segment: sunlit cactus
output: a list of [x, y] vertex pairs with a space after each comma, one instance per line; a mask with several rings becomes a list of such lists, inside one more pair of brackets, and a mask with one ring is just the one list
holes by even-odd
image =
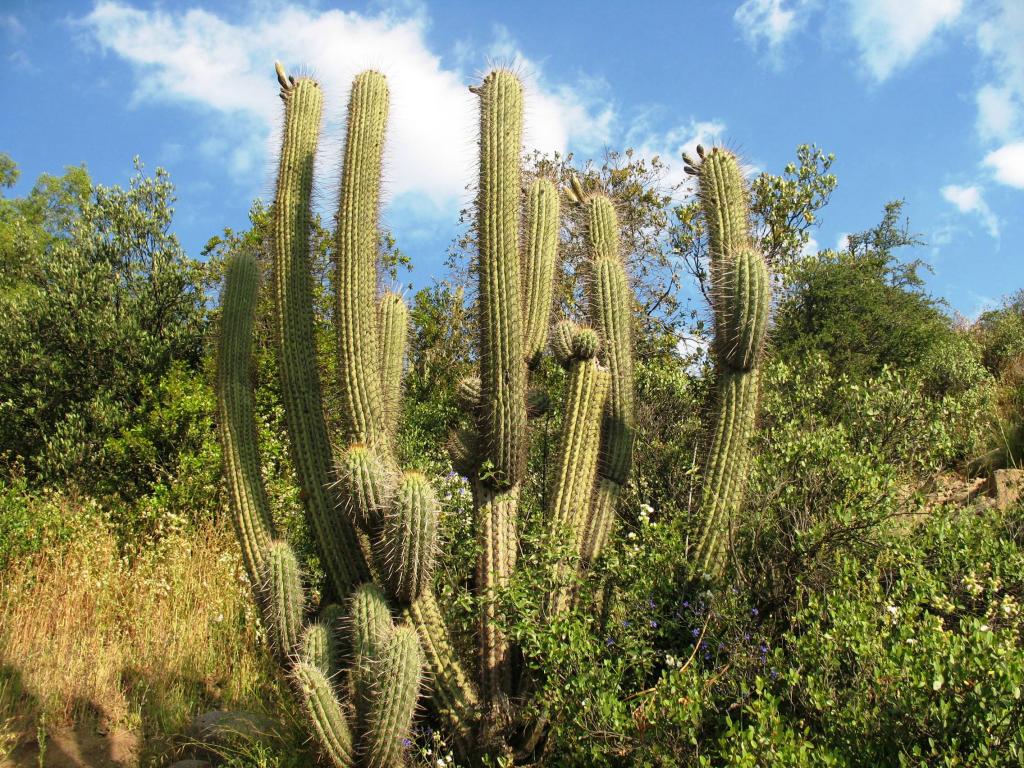
[[[509, 70], [494, 70], [474, 90], [480, 101], [480, 175], [477, 195], [479, 371], [461, 382], [457, 393], [467, 421], [448, 441], [454, 467], [472, 483], [479, 550], [474, 589], [479, 606], [478, 655], [472, 666], [460, 658], [432, 588], [441, 508], [429, 476], [402, 468], [396, 453], [409, 310], [398, 293], [377, 294], [381, 161], [389, 108], [388, 84], [381, 73], [365, 72], [355, 77], [349, 103], [336, 236], [334, 283], [340, 434], [329, 440], [315, 351], [309, 246], [312, 175], [322, 113], [322, 91], [312, 79], [290, 77], [277, 65], [286, 115], [272, 218], [273, 284], [278, 359], [290, 446], [303, 501], [335, 602], [312, 618], [295, 550], [276, 537], [260, 472], [249, 373], [258, 271], [254, 258], [240, 254], [229, 264], [224, 292], [218, 387], [222, 442], [236, 531], [265, 626], [296, 691], [319, 750], [334, 766], [403, 766], [419, 699], [428, 697], [461, 761], [471, 766], [511, 757], [527, 724], [516, 720], [520, 691], [501, 598], [517, 567], [519, 506], [525, 479], [529, 419], [549, 411], [552, 399], [528, 382], [548, 346], [559, 231], [559, 189], [547, 178], [522, 186], [523, 87]], [[548, 520], [554, 537], [564, 532], [573, 546], [556, 572], [566, 582], [547, 602], [551, 612], [569, 605], [571, 570], [597, 555], [587, 540], [595, 508], [614, 516], [615, 501], [596, 502], [595, 489], [608, 482], [626, 483], [632, 434], [632, 361], [628, 325], [633, 303], [618, 252], [618, 227], [610, 200], [594, 196], [590, 242], [596, 286], [608, 284], [609, 308], [591, 297], [593, 328], [561, 323], [550, 336], [555, 356], [568, 372], [566, 410], [549, 488]]]
[[689, 561], [694, 579], [717, 578], [725, 571], [727, 546], [735, 516], [741, 504], [751, 460], [749, 447], [758, 405], [759, 370], [767, 328], [771, 298], [767, 265], [755, 245], [750, 226], [746, 187], [735, 155], [718, 146], [707, 152], [698, 146], [699, 161], [685, 156], [688, 173], [697, 177], [700, 199], [709, 236], [710, 279], [714, 319], [714, 352], [717, 365], [717, 409], [715, 426], [706, 460], [700, 517], [696, 530], [696, 546]]

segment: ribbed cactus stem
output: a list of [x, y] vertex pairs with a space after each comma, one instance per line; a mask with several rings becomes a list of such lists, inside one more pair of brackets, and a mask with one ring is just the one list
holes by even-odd
[[367, 768], [398, 768], [403, 765], [404, 742], [409, 737], [418, 696], [423, 666], [423, 654], [415, 629], [402, 625], [394, 629], [383, 643], [376, 661], [371, 667], [372, 681], [372, 702], [367, 721], [367, 728], [360, 745], [361, 761]]
[[[609, 386], [609, 373], [601, 367], [593, 357], [572, 360], [567, 388], [565, 420], [563, 424], [552, 482], [550, 513], [550, 531], [553, 540], [567, 544], [574, 553], [579, 551], [582, 544], [591, 503], [597, 469], [601, 421]], [[549, 600], [549, 612], [554, 613], [564, 610], [568, 604], [568, 591], [563, 588], [556, 591]], [[564, 576], [566, 568], [559, 566], [556, 580]]]
[[331, 628], [318, 620], [307, 625], [302, 633], [300, 659], [304, 662], [313, 665], [329, 678], [334, 673], [337, 660], [337, 652], [335, 636]]
[[526, 247], [523, 261], [525, 297], [525, 357], [531, 367], [537, 365], [546, 346], [551, 312], [557, 256], [559, 215], [559, 197], [554, 183], [547, 179], [539, 178], [532, 182], [527, 193], [526, 210]]
[[350, 694], [354, 707], [358, 732], [362, 733], [365, 729], [369, 712], [372, 705], [373, 667], [379, 655], [381, 646], [393, 631], [393, 621], [386, 597], [380, 588], [372, 584], [363, 584], [356, 590], [350, 603], [350, 620], [352, 651], [351, 666], [349, 670]]
[[338, 370], [343, 407], [342, 411], [347, 441], [376, 446], [386, 435], [383, 410], [376, 300], [378, 240], [378, 222], [382, 156], [389, 98], [386, 79], [379, 72], [365, 71], [356, 76], [351, 88], [338, 214], [336, 261], [336, 319], [339, 351]]
[[602, 476], [598, 481], [594, 491], [593, 498], [580, 549], [581, 560], [585, 564], [593, 562], [601, 553], [611, 534], [616, 518], [616, 511], [619, 499], [623, 491], [623, 486]]
[[328, 678], [319, 667], [305, 662], [300, 662], [295, 665], [292, 674], [296, 687], [300, 692], [303, 708], [313, 728], [314, 734], [323, 754], [327, 756], [335, 768], [354, 768], [357, 764], [353, 738], [343, 709]]
[[264, 570], [266, 548], [275, 535], [265, 488], [262, 481], [250, 375], [252, 338], [258, 286], [258, 267], [254, 256], [241, 252], [228, 262], [222, 301], [221, 332], [218, 359], [218, 379], [219, 433], [233, 522], [242, 553], [245, 569], [259, 601]]
[[394, 434], [401, 407], [402, 381], [403, 367], [408, 335], [408, 309], [400, 294], [387, 291], [378, 302], [378, 323], [381, 359], [380, 369], [382, 402], [381, 406], [382, 428], [389, 436]]
[[701, 513], [696, 535], [698, 543], [691, 559], [694, 578], [720, 578], [726, 566], [726, 545], [735, 516], [741, 505], [750, 464], [749, 442], [753, 431], [758, 403], [759, 362], [762, 355], [770, 308], [770, 287], [767, 266], [751, 240], [745, 185], [735, 155], [716, 147], [706, 154], [696, 171], [702, 207], [709, 234], [710, 272], [715, 334], [714, 349], [716, 355], [718, 408], [716, 423], [705, 466]]
[[480, 168], [477, 208], [481, 401], [478, 417], [481, 464], [477, 484], [478, 536], [480, 551], [477, 567], [477, 588], [481, 597], [481, 671], [483, 695], [492, 705], [504, 702], [512, 687], [512, 654], [508, 639], [499, 626], [501, 622], [496, 601], [497, 592], [508, 584], [515, 565], [517, 546], [516, 520], [520, 482], [525, 463], [527, 366], [525, 362], [519, 245], [523, 103], [522, 85], [516, 76], [505, 69], [490, 72], [476, 91], [480, 99]]
[[526, 367], [523, 352], [521, 285], [519, 249], [520, 189], [523, 108], [522, 85], [514, 74], [505, 70], [496, 70], [488, 74], [477, 91], [480, 98], [480, 171], [477, 204], [477, 228], [479, 252], [480, 364], [482, 391], [480, 421], [480, 438], [484, 461], [491, 466], [486, 484], [499, 489], [510, 488], [519, 482], [523, 468], [526, 428]]
[[519, 488], [497, 492], [482, 482], [477, 484], [476, 493], [480, 555], [477, 563], [476, 582], [481, 601], [480, 631], [481, 639], [481, 677], [484, 696], [493, 704], [503, 703], [512, 685], [512, 650], [505, 632], [500, 625], [504, 622], [497, 601], [499, 593], [508, 586], [515, 567], [518, 551], [515, 522], [519, 498]]
[[414, 601], [406, 607], [404, 613], [410, 625], [416, 628], [426, 660], [427, 682], [435, 707], [446, 722], [455, 739], [456, 750], [463, 763], [471, 760], [476, 748], [474, 737], [474, 728], [480, 716], [480, 698], [472, 681], [466, 673], [448, 635], [448, 630], [433, 592], [427, 589]]
[[273, 643], [279, 656], [285, 663], [289, 663], [297, 654], [300, 648], [304, 607], [304, 598], [298, 561], [291, 546], [286, 541], [276, 540], [267, 547], [265, 582], [267, 606], [266, 614]]
[[614, 526], [616, 509], [630, 473], [635, 432], [634, 413], [634, 366], [632, 342], [632, 293], [620, 253], [618, 218], [612, 201], [604, 195], [596, 194], [586, 200], [587, 225], [586, 234], [591, 277], [588, 289], [591, 319], [601, 336], [603, 345], [602, 357], [609, 370], [611, 382], [603, 420], [599, 472], [600, 478], [587, 522], [581, 553], [584, 562], [590, 562], [599, 555]]
[[347, 595], [356, 584], [368, 578], [368, 570], [352, 525], [334, 512], [338, 502], [329, 492], [332, 459], [325, 421], [315, 353], [309, 249], [310, 235], [310, 203], [314, 163], [322, 112], [322, 92], [316, 82], [308, 78], [290, 79], [279, 70], [285, 109], [284, 130], [272, 220], [276, 312], [281, 388], [292, 458], [306, 508], [320, 546], [324, 564], [338, 594]]
[[383, 519], [384, 512], [390, 502], [393, 482], [391, 470], [375, 451], [362, 444], [351, 445], [339, 458], [337, 467], [338, 483], [344, 503], [353, 522], [368, 533], [376, 533]]
[[406, 472], [400, 481], [389, 511], [385, 515], [379, 537], [373, 545], [379, 571], [390, 594], [402, 604], [416, 599], [424, 590], [430, 589], [437, 546], [437, 533], [440, 508], [431, 484], [423, 474], [418, 472]]

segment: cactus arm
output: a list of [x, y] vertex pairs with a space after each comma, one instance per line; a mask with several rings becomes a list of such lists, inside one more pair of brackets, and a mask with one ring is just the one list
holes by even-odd
[[430, 482], [420, 472], [407, 472], [400, 481], [395, 498], [384, 520], [380, 534], [374, 546], [378, 569], [389, 592], [400, 603], [412, 602], [424, 591], [431, 588], [431, 579], [436, 555], [438, 522], [440, 511], [438, 502]]
[[274, 647], [286, 667], [300, 650], [304, 604], [305, 600], [302, 588], [299, 565], [293, 549], [286, 541], [272, 541], [267, 550], [266, 563], [267, 623]]
[[[574, 553], [581, 548], [593, 492], [598, 460], [601, 418], [609, 388], [609, 373], [601, 367], [593, 356], [595, 349], [586, 350], [589, 356], [575, 357], [567, 361], [570, 368], [565, 418], [560, 438], [552, 484], [550, 512], [550, 533], [553, 541], [567, 542]], [[562, 587], [548, 599], [548, 613], [560, 612], [568, 606], [569, 590]], [[556, 566], [556, 581], [561, 581], [567, 571], [566, 563]]]
[[481, 676], [484, 695], [492, 703], [501, 703], [512, 685], [512, 652], [508, 639], [500, 626], [501, 618], [496, 601], [500, 590], [507, 587], [515, 567], [518, 553], [515, 523], [519, 499], [519, 487], [498, 492], [482, 482], [477, 482], [476, 489], [478, 538], [481, 549], [477, 564], [476, 583], [481, 601], [480, 629], [481, 641]]
[[314, 734], [322, 752], [328, 757], [335, 768], [354, 768], [357, 764], [352, 735], [343, 709], [336, 696], [329, 680], [322, 670], [310, 663], [300, 661], [295, 666], [291, 675], [299, 692], [305, 714], [313, 726]]
[[277, 332], [279, 348], [279, 373], [293, 461], [307, 511], [321, 549], [326, 569], [339, 595], [347, 595], [355, 585], [369, 577], [366, 564], [351, 523], [334, 512], [338, 502], [328, 490], [332, 461], [323, 409], [314, 342], [310, 267], [309, 263], [310, 209], [314, 161], [322, 110], [322, 92], [314, 80], [284, 78], [281, 94], [285, 103], [285, 124], [272, 220]]
[[476, 91], [480, 98], [480, 171], [477, 208], [481, 391], [478, 415], [481, 469], [477, 487], [477, 534], [481, 549], [477, 567], [477, 587], [481, 601], [481, 670], [483, 695], [491, 705], [504, 702], [512, 686], [512, 654], [508, 639], [499, 628], [496, 593], [510, 581], [517, 554], [516, 520], [521, 476], [525, 460], [527, 370], [523, 346], [519, 245], [520, 195], [520, 163], [523, 111], [522, 85], [514, 74], [506, 70], [493, 70]]
[[334, 635], [330, 627], [318, 620], [307, 625], [302, 633], [300, 660], [314, 666], [329, 677], [333, 674], [336, 662], [336, 645]]
[[763, 351], [771, 298], [767, 265], [750, 240], [746, 192], [738, 163], [734, 155], [716, 147], [706, 154], [698, 147], [702, 160], [698, 165], [688, 159], [690, 173], [697, 175], [700, 198], [709, 233], [710, 270], [715, 327], [714, 349], [717, 363], [717, 417], [704, 472], [701, 512], [696, 533], [697, 546], [691, 557], [691, 573], [693, 578], [720, 578], [726, 566], [726, 544], [734, 516], [741, 505], [750, 464], [749, 444], [758, 405], [759, 366]]
[[706, 463], [702, 501], [702, 524], [696, 549], [692, 557], [692, 572], [699, 577], [718, 577], [725, 569], [725, 548], [732, 517], [738, 510], [742, 500], [750, 461], [749, 441], [752, 434], [758, 398], [758, 384], [759, 372], [755, 370], [739, 372], [726, 371], [719, 374], [718, 393], [718, 411], [714, 435]]
[[338, 478], [337, 484], [351, 519], [358, 527], [372, 535], [378, 530], [393, 493], [393, 474], [391, 468], [372, 450], [363, 444], [355, 444], [346, 449], [340, 456], [336, 469]]
[[525, 299], [525, 358], [530, 368], [537, 365], [546, 346], [552, 303], [558, 240], [559, 200], [555, 185], [549, 179], [535, 179], [527, 192], [526, 250], [523, 259]]
[[242, 552], [244, 566], [259, 603], [265, 563], [265, 550], [275, 535], [266, 492], [262, 481], [250, 377], [252, 339], [258, 284], [258, 265], [251, 254], [237, 254], [228, 264], [222, 303], [221, 333], [218, 360], [218, 385], [219, 431], [233, 523]]
[[373, 694], [361, 751], [364, 755], [362, 762], [367, 768], [399, 768], [403, 763], [403, 742], [409, 736], [418, 695], [423, 665], [423, 654], [416, 631], [412, 627], [402, 626], [393, 629], [380, 649], [377, 660], [371, 667]]
[[587, 214], [587, 243], [592, 274], [589, 299], [592, 321], [601, 334], [604, 358], [610, 373], [610, 387], [603, 420], [601, 454], [599, 469], [600, 478], [587, 521], [580, 552], [584, 563], [591, 562], [599, 555], [614, 525], [616, 509], [631, 470], [635, 432], [634, 409], [634, 366], [632, 342], [632, 293], [619, 250], [619, 226], [614, 206], [608, 197], [598, 194], [590, 197], [585, 203]]
[[388, 291], [378, 302], [378, 321], [381, 361], [380, 365], [382, 400], [381, 410], [382, 428], [389, 436], [394, 434], [401, 407], [402, 378], [408, 333], [408, 308], [400, 295]]
[[450, 640], [445, 622], [432, 590], [425, 590], [418, 598], [404, 608], [404, 615], [410, 625], [415, 627], [425, 656], [428, 678], [427, 682], [435, 708], [448, 725], [455, 740], [456, 751], [463, 762], [470, 761], [475, 751], [474, 729], [480, 714], [480, 697], [472, 681], [466, 673]]
[[349, 672], [349, 695], [353, 703], [357, 733], [361, 734], [365, 732], [369, 711], [372, 705], [372, 694], [373, 666], [376, 662], [381, 645], [393, 629], [391, 613], [384, 593], [375, 584], [363, 584], [356, 590], [350, 603], [350, 622], [352, 651]]
[[376, 315], [376, 294], [378, 242], [377, 226], [384, 136], [388, 110], [388, 87], [383, 74], [366, 70], [355, 77], [351, 89], [338, 214], [336, 261], [336, 314], [339, 360], [338, 368], [347, 441], [376, 446], [384, 436], [378, 331]]
[[481, 386], [480, 433], [484, 459], [492, 466], [488, 484], [501, 489], [511, 488], [519, 482], [523, 469], [526, 423], [526, 368], [523, 349], [519, 246], [520, 192], [520, 156], [522, 144], [522, 87], [515, 75], [505, 70], [495, 70], [486, 76], [478, 91], [480, 98], [480, 168], [477, 227], [479, 243], [479, 281]]

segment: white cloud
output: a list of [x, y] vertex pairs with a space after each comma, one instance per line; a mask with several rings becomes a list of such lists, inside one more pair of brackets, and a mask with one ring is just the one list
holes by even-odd
[[837, 237], [835, 248], [835, 250], [841, 252], [846, 251], [849, 247], [849, 233], [841, 232]]
[[989, 153], [983, 160], [984, 165], [991, 168], [997, 181], [1003, 184], [1019, 189], [1024, 189], [1024, 140], [1006, 144], [1000, 148]]
[[783, 0], [746, 0], [736, 9], [733, 18], [749, 45], [757, 50], [763, 42], [768, 47], [770, 55], [777, 63], [783, 44], [806, 23], [808, 9], [813, 4], [813, 0], [796, 0], [788, 4]]
[[1007, 142], [1020, 136], [1020, 130], [1024, 122], [1024, 43], [1024, 4], [1017, 0], [1001, 0], [995, 4], [996, 12], [978, 26], [977, 39], [980, 51], [990, 65], [994, 75], [993, 82], [988, 83], [979, 90], [976, 97], [978, 108], [978, 131], [983, 139]]
[[[103, 48], [133, 64], [136, 74], [135, 101], [186, 104], [209, 116], [202, 128], [215, 132], [199, 147], [207, 156], [221, 158], [242, 181], [271, 168], [281, 110], [272, 63], [278, 58], [293, 72], [311, 71], [324, 87], [327, 130], [323, 141], [325, 170], [336, 168], [348, 85], [355, 74], [368, 66], [388, 75], [392, 100], [387, 149], [386, 191], [394, 197], [422, 194], [447, 215], [464, 195], [465, 185], [474, 178], [477, 107], [462, 71], [445, 67], [425, 41], [426, 19], [418, 12], [403, 17], [387, 11], [375, 16], [337, 10], [317, 12], [290, 5], [262, 11], [236, 23], [199, 8], [180, 13], [138, 10], [115, 0], [103, 0], [81, 21]], [[597, 84], [546, 83], [540, 67], [524, 58], [508, 40], [510, 63], [519, 63], [526, 86], [528, 148], [564, 151], [572, 146], [587, 150], [608, 140], [616, 113]]]
[[808, 236], [808, 241], [801, 247], [800, 255], [804, 257], [813, 256], [817, 254], [820, 249], [817, 239], [812, 236]]
[[978, 131], [983, 139], [994, 139], [1005, 140], [1011, 136], [1017, 119], [1013, 92], [1008, 87], [1000, 87], [989, 84], [982, 87], [975, 96], [978, 109]]
[[999, 221], [987, 204], [982, 195], [981, 189], [976, 185], [967, 186], [953, 185], [947, 185], [940, 190], [943, 198], [955, 206], [962, 214], [976, 214], [989, 234], [994, 238], [999, 238]]
[[685, 173], [681, 157], [684, 152], [695, 158], [697, 144], [709, 147], [720, 143], [726, 129], [725, 123], [720, 120], [702, 120], [692, 119], [666, 131], [652, 130], [650, 116], [642, 116], [635, 120], [626, 137], [626, 144], [634, 149], [636, 156], [649, 160], [657, 156], [667, 168], [661, 182], [668, 188], [675, 189], [674, 198], [680, 200], [693, 193], [694, 185], [692, 178]]
[[939, 29], [952, 23], [960, 14], [963, 4], [961, 0], [849, 0], [850, 24], [851, 32], [860, 50], [862, 61], [875, 81], [884, 81], [896, 70], [910, 63]]

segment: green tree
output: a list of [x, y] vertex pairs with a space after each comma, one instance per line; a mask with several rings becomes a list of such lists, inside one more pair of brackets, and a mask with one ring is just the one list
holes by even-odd
[[[26, 197], [0, 200], [0, 442], [3, 466], [40, 482], [77, 481], [87, 487], [128, 495], [154, 487], [177, 461], [180, 434], [126, 452], [123, 440], [154, 406], [163, 378], [177, 366], [176, 376], [198, 371], [202, 353], [205, 318], [203, 266], [187, 257], [170, 231], [174, 189], [165, 170], [146, 176], [138, 159], [128, 189], [93, 184], [84, 167], [68, 168], [62, 176], [42, 175]], [[8, 180], [16, 174], [12, 164], [3, 171]], [[133, 457], [128, 468], [122, 461], [128, 453]], [[164, 425], [175, 432], [182, 425]]]
[[888, 202], [883, 218], [877, 227], [850, 236], [847, 248], [839, 252], [827, 250], [793, 263], [788, 271], [786, 293], [777, 313], [774, 340], [776, 355], [793, 362], [809, 352], [822, 354], [835, 368], [857, 379], [876, 374], [886, 366], [909, 370], [924, 360], [932, 345], [954, 334], [951, 320], [943, 312], [941, 303], [926, 292], [920, 273], [922, 261], [901, 262], [893, 251], [899, 248], [921, 244], [900, 222], [903, 201]]

